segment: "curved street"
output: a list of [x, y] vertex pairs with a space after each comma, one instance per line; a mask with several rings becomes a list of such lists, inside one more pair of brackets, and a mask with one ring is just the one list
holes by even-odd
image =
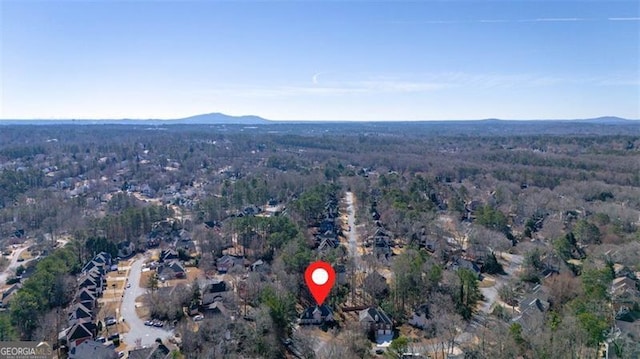
[[12, 254], [9, 257], [10, 262], [6, 269], [0, 274], [0, 283], [5, 283], [8, 278], [14, 276], [16, 268], [21, 265], [25, 265], [31, 261], [36, 259], [38, 257], [33, 257], [18, 263], [18, 260], [24, 251], [26, 251], [29, 247], [31, 242], [28, 241], [23, 244], [17, 249], [13, 250]]
[[136, 315], [136, 298], [146, 293], [146, 288], [140, 287], [140, 281], [145, 257], [139, 257], [133, 262], [129, 271], [128, 281], [132, 286], [124, 291], [121, 309], [121, 316], [129, 326], [129, 332], [123, 334], [123, 339], [127, 346], [131, 348], [136, 347], [136, 340], [140, 339], [142, 347], [152, 345], [157, 338], [161, 338], [165, 343], [173, 334], [174, 331], [150, 326], [145, 326], [143, 320]]

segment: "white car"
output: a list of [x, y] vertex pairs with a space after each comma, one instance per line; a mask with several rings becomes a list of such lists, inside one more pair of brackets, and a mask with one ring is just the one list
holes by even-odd
[[193, 320], [197, 322], [198, 321], [202, 321], [204, 318], [204, 316], [199, 314], [199, 315], [194, 316], [193, 319]]

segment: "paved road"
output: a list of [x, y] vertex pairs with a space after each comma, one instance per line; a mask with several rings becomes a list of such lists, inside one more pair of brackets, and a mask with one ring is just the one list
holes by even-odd
[[355, 209], [353, 203], [353, 192], [346, 192], [346, 197], [348, 220], [348, 225], [350, 229], [348, 233], [348, 240], [349, 244], [348, 249], [350, 255], [354, 260], [355, 266], [358, 270], [362, 268], [361, 259], [361, 255], [358, 249], [357, 236], [357, 232], [355, 220]]
[[[358, 246], [357, 233], [355, 219], [355, 209], [353, 203], [354, 200], [352, 192], [346, 192], [345, 199], [347, 206], [347, 225], [351, 228], [347, 235], [348, 242], [347, 248], [349, 255], [353, 258], [355, 267], [358, 272], [362, 267], [362, 261], [360, 252], [358, 250]], [[329, 354], [328, 351], [327, 344], [332, 340], [332, 336], [327, 333], [322, 331], [314, 326], [305, 326], [301, 327], [296, 324], [293, 328], [294, 333], [292, 336], [294, 342], [293, 346], [294, 352], [298, 350], [295, 346], [296, 344], [296, 332], [301, 331], [301, 337], [312, 338], [312, 343], [311, 345], [316, 355], [325, 357]]]
[[503, 267], [508, 276], [492, 275], [486, 275], [495, 280], [495, 285], [487, 288], [479, 288], [485, 298], [484, 302], [481, 302], [480, 310], [485, 313], [490, 313], [493, 305], [499, 298], [498, 290], [504, 285], [508, 283], [509, 279], [515, 277], [523, 262], [524, 256], [506, 253], [502, 253], [501, 256]]
[[511, 276], [515, 276], [520, 269], [524, 261], [524, 255], [519, 255], [507, 253], [501, 253], [500, 256], [504, 265], [504, 269], [507, 274]]
[[133, 348], [136, 344], [136, 339], [141, 339], [141, 346], [149, 346], [153, 344], [156, 338], [161, 338], [165, 343], [168, 338], [173, 337], [173, 331], [144, 325], [144, 321], [138, 317], [135, 311], [135, 299], [140, 296], [146, 293], [146, 288], [140, 287], [140, 281], [143, 265], [145, 258], [141, 257], [134, 261], [130, 268], [128, 280], [132, 287], [125, 290], [121, 308], [121, 315], [130, 328], [129, 332], [123, 335], [123, 338], [129, 347]]
[[[13, 251], [9, 257], [10, 259], [10, 263], [5, 270], [0, 273], [0, 284], [4, 284], [9, 277], [13, 277], [15, 274], [15, 269], [21, 265], [26, 266], [27, 263], [40, 257], [41, 256], [32, 257], [28, 259], [18, 263], [19, 256], [32, 245], [30, 240], [22, 244], [20, 248]], [[60, 248], [67, 244], [70, 241], [67, 239], [58, 239], [57, 242], [60, 243], [57, 248]]]
[[480, 291], [484, 297], [484, 301], [479, 302], [480, 306], [480, 311], [484, 313], [490, 313], [493, 305], [498, 298], [498, 289], [504, 285], [504, 281], [497, 281], [492, 287], [484, 288], [480, 288]]
[[4, 284], [9, 277], [13, 277], [15, 274], [15, 269], [21, 265], [25, 265], [29, 262], [33, 260], [38, 257], [33, 257], [29, 259], [25, 260], [21, 262], [17, 262], [23, 252], [29, 248], [31, 244], [30, 242], [26, 242], [20, 249], [14, 250], [10, 256], [10, 263], [4, 271], [0, 275], [0, 283]]

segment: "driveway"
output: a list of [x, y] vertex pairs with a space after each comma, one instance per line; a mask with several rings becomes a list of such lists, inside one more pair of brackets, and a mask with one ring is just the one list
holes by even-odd
[[140, 280], [145, 257], [140, 257], [133, 262], [129, 271], [128, 281], [132, 286], [125, 290], [122, 302], [121, 315], [130, 328], [129, 332], [124, 334], [123, 338], [127, 345], [132, 348], [136, 346], [136, 340], [141, 339], [141, 346], [149, 346], [153, 344], [156, 338], [160, 338], [166, 343], [167, 339], [173, 336], [173, 331], [144, 325], [144, 321], [138, 317], [135, 310], [136, 305], [135, 299], [146, 293], [146, 288], [140, 287]]

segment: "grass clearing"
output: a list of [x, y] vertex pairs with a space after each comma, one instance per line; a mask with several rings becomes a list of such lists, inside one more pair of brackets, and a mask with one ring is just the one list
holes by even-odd
[[147, 288], [148, 286], [149, 280], [153, 274], [157, 273], [153, 270], [148, 270], [150, 271], [145, 271], [141, 273], [140, 282], [139, 281], [139, 286], [143, 288]]
[[136, 305], [135, 312], [136, 310], [136, 315], [140, 318], [145, 318], [149, 317], [150, 313], [149, 308], [148, 310], [147, 306], [143, 304], [146, 302], [145, 297], [147, 295], [144, 295], [140, 296], [135, 299]]
[[32, 258], [33, 258], [33, 256], [29, 249], [28, 249], [21, 252], [19, 258], [26, 261]]
[[10, 264], [10, 260], [4, 256], [1, 256], [0, 259], [0, 271], [4, 271], [9, 265]]
[[119, 301], [107, 301], [101, 303], [101, 306], [98, 314], [97, 319], [101, 320], [105, 318], [106, 317], [111, 316], [115, 317], [116, 315], [116, 311], [119, 307], [121, 302]]
[[481, 288], [489, 288], [495, 286], [496, 282], [495, 279], [491, 278], [485, 276], [482, 281], [479, 282], [478, 287]]

